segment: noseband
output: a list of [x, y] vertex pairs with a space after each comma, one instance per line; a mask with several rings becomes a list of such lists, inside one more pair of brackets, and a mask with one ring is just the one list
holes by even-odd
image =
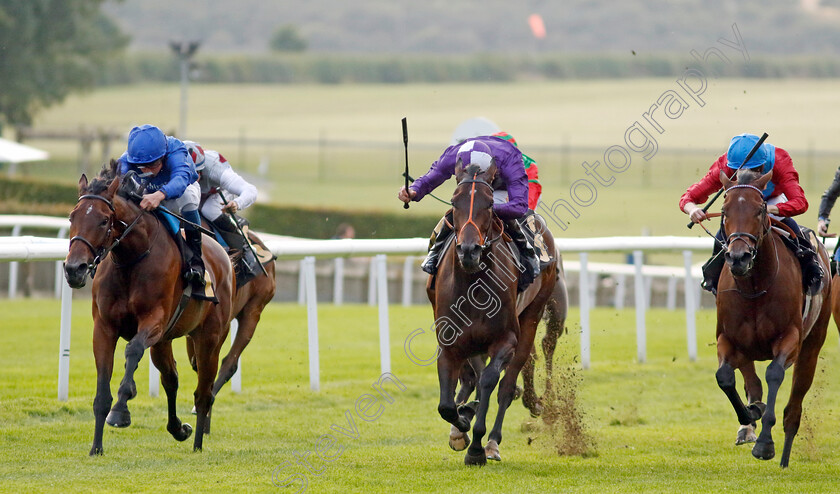
[[[117, 220], [127, 229], [108, 247], [100, 246], [97, 250], [92, 243], [81, 235], [77, 235], [71, 238], [68, 246], [72, 247], [73, 242], [77, 241], [81, 242], [89, 248], [94, 258], [87, 266], [91, 278], [94, 278], [98, 266], [105, 257], [124, 239], [137, 223], [142, 216], [141, 212], [131, 224], [127, 224], [121, 220]], [[111, 238], [116, 212], [112, 202], [108, 199], [102, 196], [93, 194], [87, 194], [79, 197], [78, 203], [86, 199], [98, 200], [106, 203], [112, 213], [109, 217], [109, 224], [105, 236], [106, 241]], [[130, 264], [138, 262], [148, 255], [151, 248], [151, 242], [148, 250]]]
[[[488, 187], [492, 196], [493, 189], [492, 185], [483, 179], [478, 179], [475, 174], [472, 179], [465, 179], [458, 183], [458, 187], [464, 184], [471, 184], [470, 197], [470, 207], [468, 220], [455, 235], [456, 245], [460, 244], [459, 236], [467, 226], [472, 225], [477, 231], [479, 238], [481, 251], [483, 251], [489, 247], [502, 236], [503, 229], [503, 225], [500, 225], [500, 232], [498, 236], [491, 238], [488, 236], [485, 237], [480, 228], [473, 219], [476, 184], [482, 185]], [[493, 217], [496, 222], [501, 223], [501, 221], [494, 213]], [[449, 226], [454, 230], [454, 224]]]
[[[732, 242], [739, 240], [744, 242], [747, 246], [750, 252], [751, 262], [753, 262], [757, 256], [758, 246], [769, 231], [771, 226], [766, 211], [766, 202], [763, 202], [764, 210], [763, 209], [764, 216], [768, 219], [766, 228], [760, 232], [758, 236], [745, 232], [734, 232], [728, 235], [726, 239], [726, 247], [728, 248]], [[741, 184], [732, 186], [727, 191], [737, 188], [753, 189], [760, 194], [763, 201], [763, 192], [753, 185]]]

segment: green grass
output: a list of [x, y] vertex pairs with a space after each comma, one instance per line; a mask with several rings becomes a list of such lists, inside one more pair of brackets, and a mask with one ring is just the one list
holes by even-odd
[[[575, 310], [570, 316], [570, 334], [562, 336], [557, 358], [562, 375], [575, 390], [586, 428], [596, 447], [589, 457], [557, 456], [543, 430], [522, 428], [529, 418], [519, 401], [513, 404], [507, 416], [501, 462], [478, 469], [463, 466], [463, 453], [451, 452], [446, 443], [448, 426], [437, 414], [437, 380], [434, 367], [419, 367], [407, 359], [402, 348], [406, 337], [414, 328], [429, 328], [432, 318], [429, 307], [390, 307], [392, 370], [407, 390], [391, 392], [394, 399], [375, 422], [364, 422], [354, 415], [358, 439], [341, 438], [342, 454], [331, 462], [312, 460], [320, 475], [308, 474], [308, 492], [448, 492], [455, 488], [481, 492], [710, 492], [746, 490], [789, 492], [835, 492], [840, 462], [837, 450], [840, 402], [833, 388], [838, 380], [838, 338], [833, 322], [820, 361], [814, 386], [806, 399], [804, 422], [793, 448], [790, 469], [780, 470], [777, 460], [761, 462], [752, 458], [748, 446], [734, 447], [737, 424], [733, 410], [715, 383], [714, 314], [706, 310], [698, 314], [698, 362], [687, 361], [683, 313], [654, 310], [648, 314], [648, 362], [636, 364], [634, 313], [601, 308], [592, 312], [592, 369], [575, 372], [579, 346]], [[6, 329], [0, 335], [0, 479], [0, 492], [108, 491], [141, 492], [274, 491], [270, 476], [275, 468], [312, 449], [333, 424], [346, 427], [345, 414], [379, 377], [377, 309], [365, 306], [319, 307], [322, 391], [309, 391], [305, 307], [271, 303], [243, 360], [243, 394], [223, 390], [214, 407], [213, 430], [202, 453], [192, 453], [191, 443], [177, 443], [165, 430], [165, 399], [147, 396], [147, 357], [137, 371], [139, 396], [130, 403], [133, 424], [128, 429], [105, 429], [104, 457], [88, 458], [93, 429], [94, 368], [91, 347], [90, 300], [74, 300], [69, 402], [56, 401], [59, 302], [50, 300], [0, 301]], [[174, 344], [182, 378], [177, 408], [183, 420], [195, 424], [189, 413], [195, 381], [180, 340]], [[435, 342], [427, 331], [411, 345], [417, 355], [431, 354]], [[115, 393], [121, 374], [124, 342], [119, 345], [112, 387]], [[777, 412], [782, 413], [792, 375], [788, 370]], [[780, 420], [774, 435], [780, 453], [783, 435]], [[285, 472], [306, 473], [299, 465]]]

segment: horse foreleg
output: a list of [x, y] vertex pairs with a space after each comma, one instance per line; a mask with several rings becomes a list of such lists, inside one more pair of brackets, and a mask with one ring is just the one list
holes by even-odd
[[[516, 340], [502, 343], [496, 351], [491, 353], [491, 359], [479, 378], [479, 388], [480, 398], [473, 428], [473, 439], [465, 457], [465, 464], [482, 466], [486, 464], [487, 459], [485, 450], [481, 443], [486, 431], [486, 418], [489, 406], [489, 398], [499, 382], [501, 372], [510, 360], [512, 356]], [[509, 397], [512, 401], [512, 389]], [[518, 369], [513, 384], [518, 375]]]
[[236, 336], [227, 355], [222, 359], [218, 375], [213, 386], [213, 395], [215, 396], [224, 385], [231, 379], [238, 369], [239, 358], [252, 339], [262, 311], [265, 305], [255, 307], [246, 307], [237, 319], [239, 324]]
[[772, 437], [772, 428], [776, 422], [775, 407], [778, 391], [784, 379], [786, 355], [779, 355], [768, 366], [766, 371], [765, 378], [768, 389], [767, 406], [761, 420], [762, 424], [761, 431], [753, 448], [752, 453], [755, 458], [766, 460], [772, 459], [775, 455], [774, 443]]
[[152, 361], [160, 372], [161, 381], [167, 397], [168, 415], [167, 430], [177, 441], [183, 441], [190, 437], [192, 433], [192, 427], [188, 424], [182, 424], [181, 420], [177, 417], [176, 404], [177, 393], [179, 385], [176, 363], [172, 353], [171, 341], [162, 341], [150, 348], [150, 356]]
[[113, 369], [113, 360], [118, 337], [115, 332], [106, 332], [100, 328], [99, 324], [95, 324], [93, 342], [93, 348], [97, 373], [96, 395], [93, 404], [93, 410], [95, 418], [95, 428], [93, 444], [89, 455], [103, 455], [103, 447], [102, 443], [105, 420], [112, 403], [112, 395], [110, 389], [110, 381]]
[[783, 422], [785, 437], [783, 452], [780, 463], [781, 468], [788, 468], [790, 453], [794, 439], [798, 431], [801, 419], [803, 398], [811, 387], [820, 351], [824, 343], [826, 330], [828, 323], [828, 315], [826, 315], [824, 323], [818, 322], [804, 342], [794, 367], [790, 398], [784, 410]]
[[134, 374], [147, 346], [145, 332], [138, 332], [129, 342], [126, 346], [125, 351], [125, 374], [118, 390], [118, 399], [107, 416], [106, 421], [109, 425], [120, 428], [127, 427], [131, 424], [130, 414], [127, 405], [128, 400], [132, 399], [136, 396], [137, 392], [134, 378]]
[[470, 428], [470, 423], [467, 418], [459, 414], [456, 404], [454, 400], [455, 394], [455, 390], [463, 364], [466, 361], [462, 359], [456, 359], [446, 352], [442, 352], [437, 360], [437, 366], [439, 381], [440, 394], [439, 399], [438, 412], [443, 419], [454, 426], [461, 432], [467, 432]]

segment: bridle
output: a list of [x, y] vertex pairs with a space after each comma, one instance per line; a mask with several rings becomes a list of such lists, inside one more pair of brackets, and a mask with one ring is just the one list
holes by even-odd
[[[739, 240], [746, 243], [753, 263], [757, 255], [758, 246], [763, 240], [767, 233], [769, 233], [771, 226], [770, 218], [767, 214], [767, 205], [764, 201], [762, 191], [753, 185], [739, 184], [731, 187], [727, 189], [727, 193], [733, 189], [739, 188], [750, 189], [756, 191], [761, 195], [763, 204], [763, 215], [766, 220], [766, 226], [757, 236], [746, 232], [734, 232], [728, 235], [725, 242], [725, 247], [728, 249], [731, 243]], [[724, 222], [725, 225], [725, 217]]]
[[[485, 180], [477, 178], [477, 173], [471, 178], [460, 181], [457, 186], [459, 187], [465, 184], [471, 184], [470, 195], [470, 204], [469, 215], [467, 221], [455, 235], [456, 245], [460, 244], [459, 237], [467, 227], [471, 225], [477, 232], [479, 237], [480, 247], [482, 251], [488, 248], [500, 238], [504, 229], [501, 219], [493, 213], [493, 221], [499, 225], [499, 234], [494, 237], [486, 236], [482, 233], [481, 229], [475, 222], [473, 218], [476, 184], [485, 186], [489, 188], [492, 196], [493, 189], [492, 185]], [[450, 224], [447, 218], [447, 225], [455, 231], [454, 225]]]
[[[118, 237], [107, 247], [101, 246], [96, 249], [89, 240], [80, 235], [73, 236], [68, 243], [71, 248], [73, 243], [78, 241], [86, 245], [95, 258], [86, 266], [92, 279], [94, 277], [98, 266], [113, 249], [119, 245], [122, 240], [126, 237], [143, 216], [143, 211], [129, 224], [117, 219], [125, 228], [124, 232]], [[112, 213], [109, 217], [109, 222], [107, 230], [105, 234], [105, 241], [113, 236], [112, 235], [116, 212], [112, 201], [103, 196], [94, 194], [86, 194], [79, 197], [77, 204], [87, 199], [102, 201], [108, 206]], [[130, 266], [139, 262], [149, 254], [154, 243], [152, 240], [146, 250], [135, 259], [129, 263], [123, 264], [114, 263], [116, 267], [121, 268]]]

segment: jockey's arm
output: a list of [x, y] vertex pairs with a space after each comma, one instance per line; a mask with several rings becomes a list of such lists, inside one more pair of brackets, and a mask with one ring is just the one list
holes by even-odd
[[235, 172], [232, 168], [228, 167], [222, 172], [219, 183], [222, 190], [229, 191], [239, 197], [225, 205], [231, 208], [233, 212], [247, 208], [256, 201], [258, 192], [256, 187], [245, 180]]

